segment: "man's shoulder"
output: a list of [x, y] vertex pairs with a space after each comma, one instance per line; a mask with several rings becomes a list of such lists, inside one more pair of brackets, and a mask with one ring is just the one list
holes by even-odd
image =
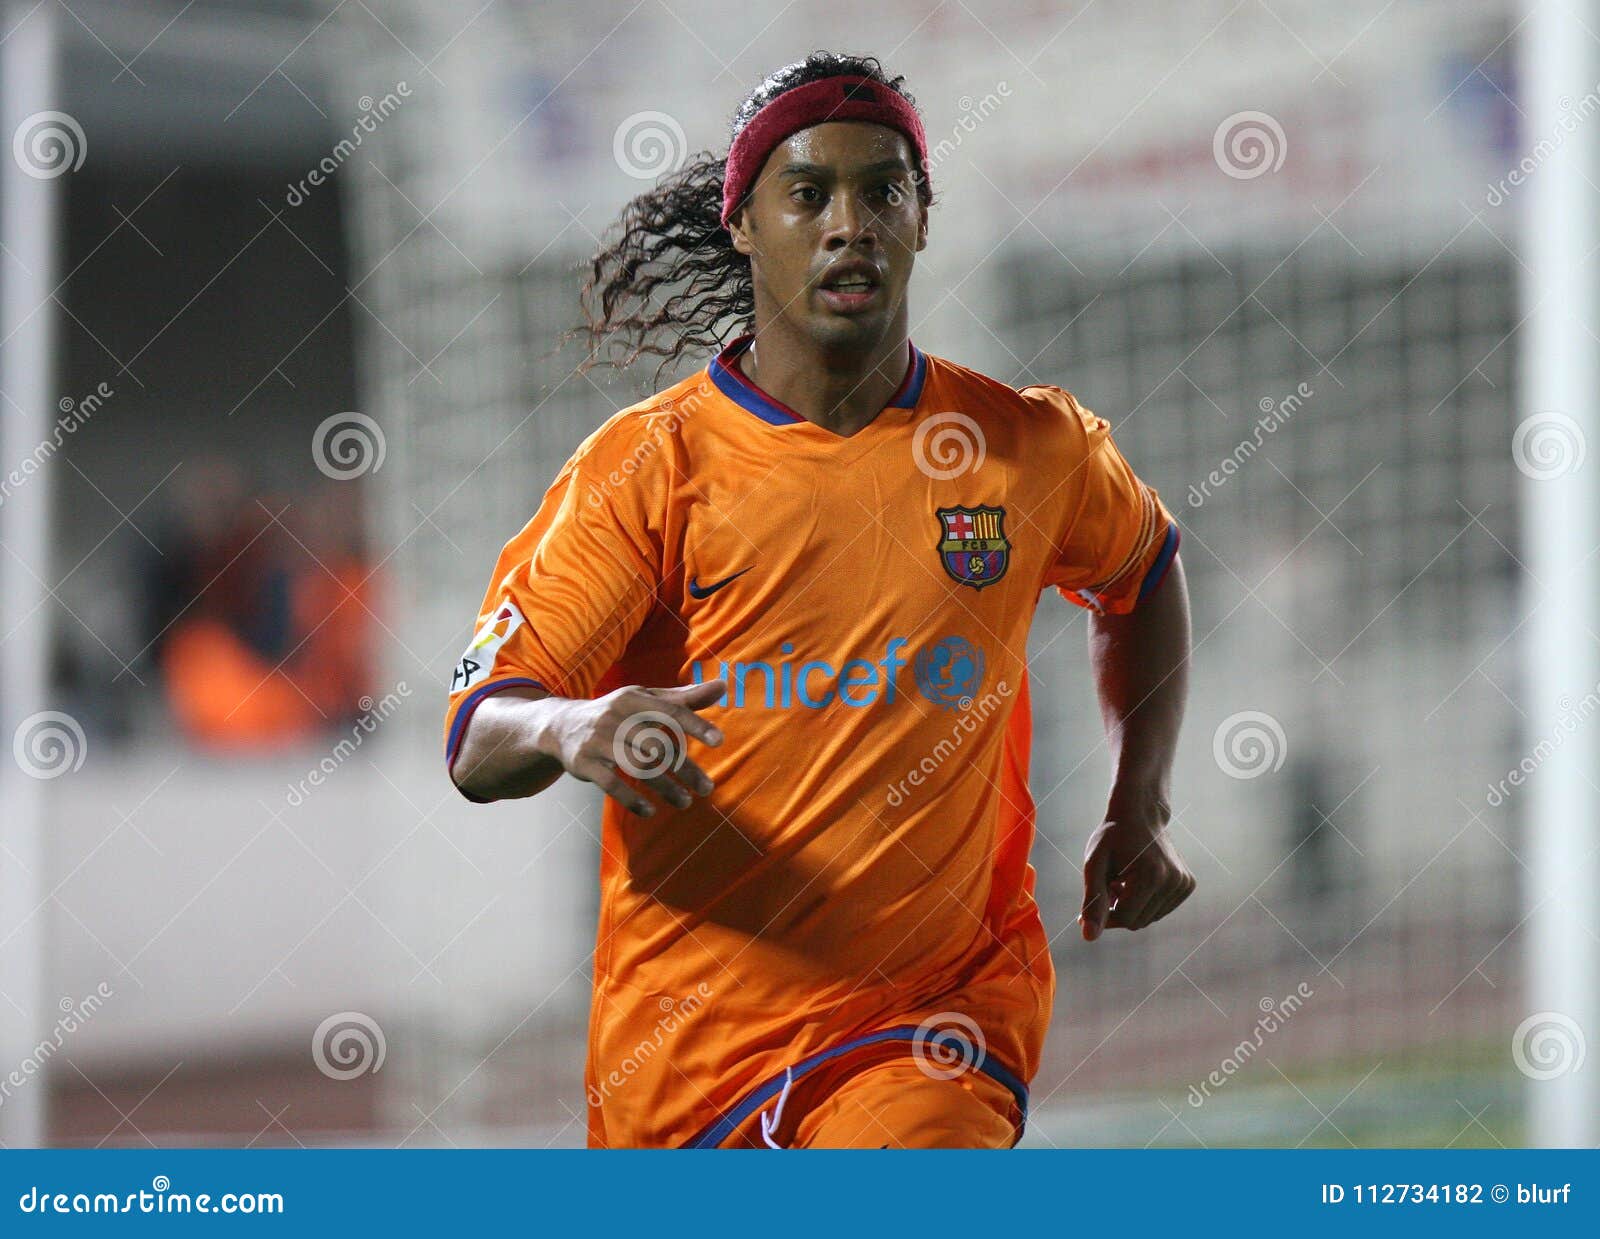
[[1074, 435], [1081, 434], [1084, 424], [1096, 419], [1069, 390], [1056, 385], [1035, 383], [1016, 386], [944, 358], [930, 357], [930, 378], [941, 403], [973, 416], [992, 415], [1038, 430], [1063, 429]]
[[713, 390], [705, 371], [701, 370], [674, 384], [614, 413], [586, 437], [573, 454], [568, 465], [610, 468], [625, 460], [639, 463], [646, 457], [669, 447], [681, 437], [684, 427], [709, 400]]

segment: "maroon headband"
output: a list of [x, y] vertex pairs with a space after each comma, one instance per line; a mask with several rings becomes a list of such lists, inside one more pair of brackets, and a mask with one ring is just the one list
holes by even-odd
[[902, 95], [882, 84], [860, 76], [835, 76], [814, 81], [785, 92], [762, 107], [733, 140], [726, 161], [721, 221], [725, 226], [773, 150], [796, 131], [830, 121], [870, 121], [898, 130], [910, 140], [919, 158], [918, 175], [924, 175], [928, 157], [924, 127], [915, 109]]

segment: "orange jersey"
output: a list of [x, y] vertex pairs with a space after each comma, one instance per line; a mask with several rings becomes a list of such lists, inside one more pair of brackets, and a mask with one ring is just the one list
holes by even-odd
[[1091, 609], [1124, 614], [1159, 583], [1176, 552], [1179, 531], [1153, 489], [1139, 480], [1111, 441], [1108, 424], [1058, 387], [1014, 388], [909, 346], [905, 382], [872, 423], [846, 438], [802, 418], [755, 387], [738, 368], [745, 337], [695, 375], [606, 421], [567, 461], [531, 521], [504, 546], [478, 616], [478, 631], [453, 676], [444, 733], [451, 764], [473, 709], [490, 692], [533, 682], [562, 697], [595, 697], [622, 685], [669, 686], [726, 678], [728, 694], [700, 714], [725, 733], [720, 747], [692, 746], [716, 790], [688, 807], [637, 819], [608, 797], [602, 812], [601, 899], [586, 1080], [592, 1146], [740, 1143], [757, 1107], [793, 1076], [865, 1047], [909, 1056], [926, 1028], [965, 1028], [983, 1070], [1025, 1103], [1051, 1010], [1054, 980], [1028, 858], [1033, 832], [1026, 640], [1037, 603], [1047, 586]]

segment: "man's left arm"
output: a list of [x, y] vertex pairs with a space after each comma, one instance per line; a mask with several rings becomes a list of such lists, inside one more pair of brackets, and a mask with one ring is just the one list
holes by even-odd
[[1171, 772], [1187, 695], [1190, 628], [1188, 596], [1181, 560], [1175, 555], [1164, 580], [1128, 614], [1096, 614], [1090, 621], [1090, 658], [1115, 773], [1105, 818], [1087, 843], [1084, 869], [1085, 891], [1080, 921], [1084, 939], [1094, 942], [1106, 928], [1141, 929], [1174, 911], [1195, 889], [1196, 881], [1165, 833], [1171, 817]]

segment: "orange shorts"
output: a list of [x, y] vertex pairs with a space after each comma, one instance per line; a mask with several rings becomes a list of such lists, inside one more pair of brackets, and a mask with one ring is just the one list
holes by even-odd
[[794, 1079], [773, 1081], [748, 1099], [739, 1120], [720, 1147], [771, 1148], [1010, 1148], [1020, 1140], [1027, 1089], [1004, 1068], [989, 1058], [980, 1066], [958, 1064], [951, 1068], [917, 1059], [903, 1038], [866, 1045], [796, 1074]]
[[914, 1061], [886, 1063], [860, 1072], [799, 1119], [791, 1148], [1010, 1148], [1020, 1137], [1015, 1114], [1017, 1108], [1009, 1089], [976, 1070], [951, 1079], [929, 1077]]

